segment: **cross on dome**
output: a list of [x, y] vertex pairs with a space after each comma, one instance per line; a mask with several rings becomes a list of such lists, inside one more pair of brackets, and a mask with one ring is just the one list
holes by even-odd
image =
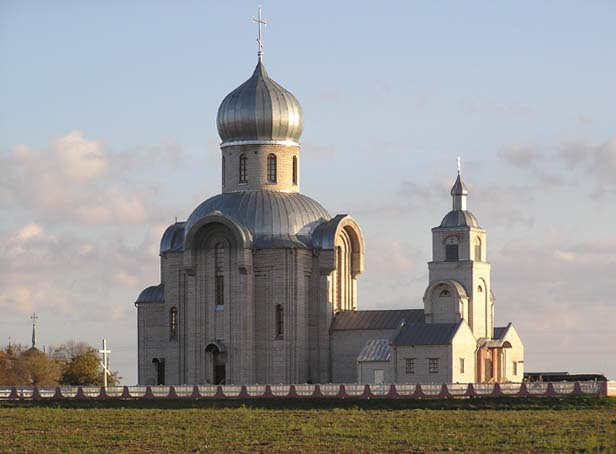
[[268, 21], [262, 18], [262, 9], [260, 5], [258, 8], [258, 16], [251, 18], [253, 22], [258, 24], [258, 35], [257, 39], [258, 45], [258, 55], [260, 61], [262, 59], [263, 51], [262, 30], [262, 26], [266, 26]]

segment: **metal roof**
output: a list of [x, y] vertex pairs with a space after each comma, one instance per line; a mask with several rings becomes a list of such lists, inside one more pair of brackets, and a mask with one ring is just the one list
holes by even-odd
[[368, 340], [361, 351], [358, 356], [357, 361], [388, 361], [391, 356], [391, 350], [388, 339], [375, 339], [373, 340]]
[[160, 254], [167, 252], [179, 252], [183, 251], [184, 247], [184, 228], [185, 222], [176, 222], [168, 227], [164, 233], [161, 239], [160, 248]]
[[260, 191], [245, 191], [220, 194], [210, 198], [197, 207], [187, 220], [185, 227], [185, 237], [189, 233], [194, 225], [200, 220], [213, 212], [218, 211], [249, 230], [253, 238], [253, 247], [257, 249], [281, 247], [312, 247], [312, 233], [318, 225], [330, 219], [329, 213], [317, 202], [303, 194], [266, 190]]
[[424, 321], [424, 313], [423, 309], [412, 309], [408, 310], [376, 310], [354, 311], [342, 311], [337, 313], [333, 319], [332, 330], [360, 330], [397, 329], [403, 321], [418, 323]]
[[439, 227], [480, 227], [477, 219], [474, 214], [469, 211], [465, 210], [453, 210], [446, 214], [441, 223]]
[[494, 339], [502, 339], [505, 335], [511, 324], [508, 325], [504, 327], [494, 327], [494, 331], [493, 336]]
[[392, 338], [392, 344], [398, 346], [402, 345], [406, 346], [413, 345], [448, 345], [452, 340], [459, 327], [461, 322], [457, 323], [408, 323], [402, 326], [396, 334]]
[[139, 295], [135, 303], [136, 304], [151, 303], [155, 303], [164, 302], [164, 284], [160, 284], [156, 286], [151, 286], [144, 289]]
[[303, 129], [303, 114], [301, 106], [295, 96], [269, 77], [260, 59], [251, 77], [245, 82], [226, 96], [219, 107], [217, 118], [217, 128], [223, 144], [228, 143], [247, 141], [263, 141], [267, 142], [279, 141], [297, 144]]

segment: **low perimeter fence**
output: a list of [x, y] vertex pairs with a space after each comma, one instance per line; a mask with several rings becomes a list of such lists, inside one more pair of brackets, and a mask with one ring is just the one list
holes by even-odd
[[466, 384], [316, 384], [282, 385], [181, 385], [161, 386], [67, 387], [0, 387], [0, 400], [32, 400], [47, 399], [51, 400], [116, 399], [262, 399], [287, 398], [349, 398], [370, 399], [374, 398], [391, 399], [403, 398], [414, 399], [434, 398], [439, 399], [473, 397], [542, 397], [575, 396], [601, 396], [616, 395], [616, 382], [603, 382], [589, 381], [585, 382], [488, 383]]

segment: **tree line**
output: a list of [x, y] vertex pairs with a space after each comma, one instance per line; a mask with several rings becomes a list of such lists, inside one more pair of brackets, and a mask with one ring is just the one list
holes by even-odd
[[[60, 385], [83, 386], [104, 386], [104, 373], [97, 350], [93, 347], [84, 342], [70, 341], [60, 346], [50, 348], [45, 352], [35, 348], [28, 348], [22, 345], [10, 345], [0, 349], [0, 385], [7, 386], [56, 386]], [[108, 386], [118, 385], [120, 378], [116, 370], [108, 378]]]

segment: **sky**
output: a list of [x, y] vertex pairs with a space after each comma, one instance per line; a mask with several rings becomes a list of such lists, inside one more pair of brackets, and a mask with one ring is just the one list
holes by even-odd
[[[264, 61], [270, 76], [294, 93], [304, 108], [305, 127], [302, 139], [302, 192], [318, 200], [331, 214], [348, 213], [360, 223], [366, 240], [366, 269], [358, 281], [358, 309], [420, 308], [427, 281], [427, 266], [431, 253], [431, 230], [451, 208], [450, 189], [456, 174], [456, 157], [460, 155], [471, 209], [488, 233], [487, 254], [492, 270], [496, 325], [513, 321], [526, 346], [525, 370], [603, 373], [616, 379], [616, 104], [615, 1], [422, 2], [418, 1], [264, 1]], [[184, 221], [201, 201], [220, 192], [220, 150], [214, 117], [225, 95], [249, 77], [256, 63], [256, 3], [247, 1], [1, 1], [0, 10], [0, 343], [30, 343], [32, 312], [39, 314], [38, 342], [47, 347], [75, 339], [98, 345], [107, 338], [113, 365], [127, 384], [136, 382], [136, 312], [133, 303], [142, 288], [160, 283], [158, 248], [163, 230], [176, 218]]]

